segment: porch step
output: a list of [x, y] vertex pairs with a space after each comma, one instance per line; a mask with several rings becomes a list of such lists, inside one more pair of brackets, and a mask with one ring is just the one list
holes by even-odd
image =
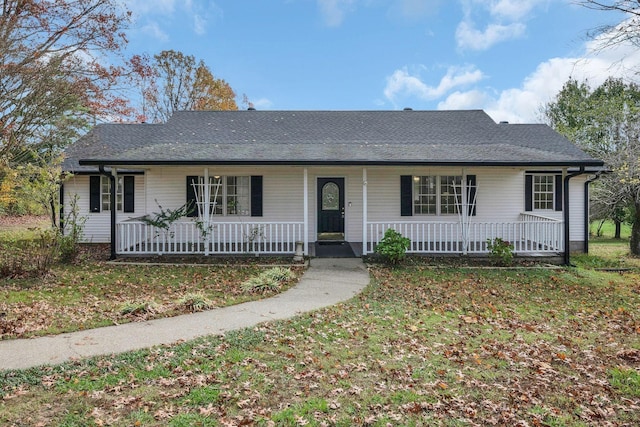
[[355, 254], [349, 243], [344, 241], [316, 241], [315, 244], [315, 256], [321, 258], [354, 258]]

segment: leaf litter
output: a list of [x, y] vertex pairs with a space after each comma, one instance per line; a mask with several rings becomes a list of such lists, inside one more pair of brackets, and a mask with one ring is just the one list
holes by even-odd
[[638, 276], [600, 273], [586, 277], [573, 270], [531, 272], [455, 269], [434, 272], [423, 268], [397, 269], [373, 267], [371, 286], [351, 301], [285, 321], [269, 322], [250, 329], [120, 356], [106, 357], [32, 371], [3, 373], [0, 377], [3, 397], [0, 406], [0, 421], [12, 425], [30, 424], [57, 425], [74, 410], [95, 425], [346, 425], [595, 426], [630, 426], [640, 424], [640, 396], [615, 386], [611, 377], [614, 370], [632, 375], [639, 372], [640, 330]]

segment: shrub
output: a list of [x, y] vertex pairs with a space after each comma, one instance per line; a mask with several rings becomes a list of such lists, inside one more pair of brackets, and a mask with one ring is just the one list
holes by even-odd
[[178, 302], [179, 305], [184, 307], [188, 310], [192, 312], [196, 312], [208, 310], [213, 308], [214, 304], [210, 301], [203, 295], [199, 293], [186, 293]]
[[274, 267], [261, 273], [257, 276], [252, 277], [244, 282], [243, 282], [242, 287], [243, 291], [254, 293], [265, 293], [279, 290], [282, 283], [292, 278], [293, 274], [289, 269], [282, 267]]
[[393, 229], [389, 228], [386, 231], [384, 236], [375, 248], [375, 252], [379, 254], [389, 263], [395, 265], [399, 263], [406, 257], [406, 252], [410, 245], [410, 239], [402, 236], [401, 234]]
[[54, 264], [58, 261], [60, 248], [60, 236], [57, 230], [40, 230], [35, 238], [29, 239], [6, 241], [0, 245], [0, 277], [42, 277], [48, 274]]
[[510, 242], [506, 241], [501, 238], [496, 238], [492, 240], [487, 238], [487, 247], [489, 251], [489, 256], [492, 261], [498, 265], [507, 266], [511, 265], [514, 257], [513, 252], [514, 246]]
[[72, 201], [71, 199], [69, 213], [65, 222], [61, 230], [60, 243], [60, 260], [63, 262], [69, 262], [74, 261], [78, 253], [79, 244], [83, 235], [85, 223], [87, 218], [79, 215], [78, 197], [76, 194]]
[[129, 301], [122, 304], [119, 311], [121, 315], [137, 316], [142, 317], [148, 314], [154, 314], [157, 310], [157, 304], [152, 301]]

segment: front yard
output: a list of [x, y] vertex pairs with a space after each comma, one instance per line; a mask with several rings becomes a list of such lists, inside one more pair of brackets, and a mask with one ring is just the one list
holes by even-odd
[[[395, 269], [371, 266], [372, 283], [363, 293], [349, 302], [287, 320], [267, 323], [254, 328], [180, 344], [54, 366], [20, 371], [0, 372], [0, 425], [126, 426], [259, 425], [443, 425], [447, 426], [500, 425], [543, 426], [640, 425], [640, 274], [636, 271], [614, 272], [583, 268], [483, 269], [452, 267], [443, 269], [415, 264]], [[168, 275], [166, 270], [151, 268], [133, 271], [114, 267], [108, 280], [121, 282], [121, 292], [139, 286], [172, 301], [184, 286], [218, 283], [218, 279], [205, 280], [205, 271], [183, 268]], [[65, 278], [59, 273], [53, 291], [62, 284], [92, 288], [79, 277], [88, 271], [78, 270]], [[233, 268], [212, 273], [229, 287], [248, 273]], [[25, 302], [46, 290], [25, 291]], [[87, 312], [94, 309], [85, 301]]]

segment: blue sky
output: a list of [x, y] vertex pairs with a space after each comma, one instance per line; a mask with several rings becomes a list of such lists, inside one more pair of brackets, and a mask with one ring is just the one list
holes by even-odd
[[614, 51], [598, 52], [585, 36], [586, 31], [602, 24], [615, 22], [618, 17], [578, 6], [567, 0], [147, 0], [125, 1], [135, 15], [129, 33], [128, 52], [154, 54], [167, 49], [177, 50], [205, 61], [216, 77], [225, 79], [240, 96], [244, 93], [259, 110], [393, 110], [408, 107], [415, 109], [485, 109], [495, 121], [540, 122], [540, 107], [552, 98], [570, 76], [599, 84], [609, 76], [624, 76], [627, 69], [640, 64], [639, 50], [624, 46]]

